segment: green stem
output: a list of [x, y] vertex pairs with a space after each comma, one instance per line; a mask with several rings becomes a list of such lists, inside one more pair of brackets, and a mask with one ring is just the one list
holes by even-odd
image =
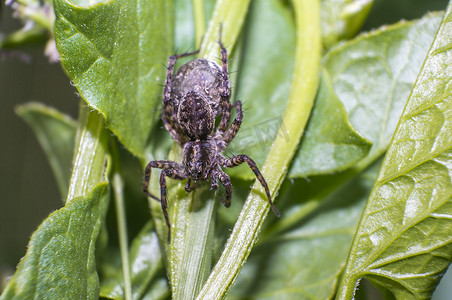
[[195, 23], [195, 36], [196, 48], [199, 48], [204, 34], [206, 29], [205, 23], [204, 4], [203, 0], [193, 0], [194, 21]]
[[102, 116], [96, 112], [92, 112], [81, 100], [79, 118], [79, 127], [77, 133], [74, 155], [73, 170], [71, 177], [67, 198], [67, 203], [77, 197], [85, 195], [89, 192], [100, 182], [106, 181], [106, 166], [105, 162], [107, 157], [108, 136]]
[[[276, 194], [287, 172], [290, 161], [295, 152], [307, 122], [317, 91], [319, 80], [321, 49], [320, 14], [320, 5], [319, 0], [293, 0], [294, 5], [297, 29], [297, 39], [295, 65], [291, 92], [285, 114], [283, 118], [284, 123], [280, 130], [285, 129], [290, 139], [287, 143], [282, 135], [278, 135], [273, 144], [262, 169], [262, 173], [268, 182], [272, 195]], [[259, 231], [269, 210], [264, 191], [258, 182], [255, 183], [223, 252], [218, 262], [197, 299], [220, 299], [225, 297], [246, 260], [256, 240]]]
[[123, 189], [124, 185], [120, 175], [118, 172], [114, 172], [112, 182], [116, 207], [116, 214], [118, 225], [118, 230], [120, 249], [122, 265], [123, 279], [124, 283], [125, 299], [130, 300], [132, 299], [132, 291], [130, 271], [130, 267], [128, 245], [127, 227], [126, 220], [124, 201], [124, 193]]
[[200, 57], [210, 60], [218, 60], [220, 51], [218, 42], [220, 29], [220, 24], [222, 27], [222, 34], [221, 39], [231, 53], [233, 46], [237, 40], [249, 6], [250, 0], [237, 1], [235, 0], [217, 0], [215, 8], [207, 31], [205, 34], [200, 51]]

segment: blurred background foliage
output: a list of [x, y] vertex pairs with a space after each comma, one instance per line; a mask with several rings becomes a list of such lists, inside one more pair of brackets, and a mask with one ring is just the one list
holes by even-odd
[[[34, 134], [27, 124], [14, 113], [16, 105], [36, 101], [52, 106], [76, 119], [78, 108], [79, 98], [75, 88], [71, 84], [58, 63], [49, 63], [49, 57], [44, 55], [47, 41], [45, 35], [41, 32], [29, 39], [26, 45], [21, 47], [19, 52], [1, 51], [0, 56], [0, 136], [1, 140], [0, 157], [0, 279], [13, 274], [17, 263], [25, 253], [27, 243], [31, 234], [50, 212], [61, 207], [63, 202], [59, 194], [56, 181], [52, 174], [48, 161]], [[428, 11], [443, 10], [447, 6], [448, 0], [400, 0], [396, 1], [386, 0], [375, 0], [370, 13], [361, 31], [367, 31], [385, 24], [391, 24], [403, 19], [409, 20], [421, 17]], [[20, 29], [24, 24], [18, 19], [13, 17], [13, 11], [10, 6], [0, 3], [0, 40], [5, 36]], [[445, 276], [435, 295], [436, 299], [446, 299], [451, 293], [452, 277], [450, 274]], [[0, 290], [4, 287], [0, 281]], [[137, 174], [142, 171], [137, 169]]]

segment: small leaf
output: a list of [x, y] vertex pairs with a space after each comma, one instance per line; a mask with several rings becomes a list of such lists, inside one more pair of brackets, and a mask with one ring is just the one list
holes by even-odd
[[58, 49], [64, 67], [83, 97], [89, 105], [97, 110], [104, 116], [107, 125], [129, 151], [143, 159], [148, 137], [152, 128], [159, 118], [161, 95], [162, 90], [160, 86], [165, 78], [165, 68], [161, 65], [166, 63], [172, 48], [173, 33], [172, 22], [172, 1], [140, 0], [100, 2], [88, 7], [82, 7], [65, 0], [56, 0], [54, 4], [56, 17], [55, 26], [55, 35]]
[[12, 278], [0, 299], [4, 300], [9, 299], [98, 299], [98, 280], [94, 255], [95, 241], [100, 229], [107, 206], [107, 199], [103, 194], [108, 183], [102, 183], [95, 187], [92, 192], [74, 199], [64, 207], [50, 215], [39, 227], [32, 237], [26, 255], [21, 261], [15, 274]]
[[[156, 233], [153, 230], [153, 222], [148, 222], [132, 243], [129, 254], [129, 259], [131, 263], [132, 285], [133, 299], [141, 299], [150, 292], [155, 293], [158, 291], [150, 289], [151, 284], [159, 281], [158, 272], [163, 266], [162, 262], [162, 257]], [[101, 281], [100, 296], [112, 299], [124, 299], [124, 286], [122, 273], [117, 271], [121, 266], [110, 262], [114, 259], [109, 258], [102, 266], [104, 270], [104, 279]], [[169, 295], [169, 290], [168, 286], [163, 287], [159, 283], [160, 289], [160, 294], [165, 295]], [[157, 299], [159, 298], [144, 297], [147, 299]]]
[[351, 38], [357, 33], [364, 22], [369, 12], [373, 2], [373, 0], [321, 0], [322, 39], [324, 47], [328, 49], [335, 45], [341, 40]]
[[404, 110], [376, 183], [360, 222], [353, 244], [338, 298], [349, 299], [353, 294], [357, 280], [365, 276], [381, 288], [392, 293], [398, 299], [430, 299], [436, 285], [452, 260], [452, 234], [452, 119], [451, 50], [452, 6], [450, 2], [448, 8]]
[[75, 140], [76, 128], [76, 122], [69, 117], [51, 108], [38, 103], [29, 103], [29, 104], [18, 106], [15, 112], [26, 121], [34, 131], [43, 149], [46, 154], [55, 177], [62, 199], [65, 200], [68, 189], [68, 183], [70, 178], [72, 163]]
[[330, 174], [334, 172], [342, 171], [352, 166], [367, 155], [371, 148], [372, 144], [357, 133], [350, 124], [345, 110], [342, 104], [334, 93], [328, 72], [324, 70], [315, 104], [307, 127], [299, 149], [293, 162], [289, 174], [290, 177], [304, 177], [323, 174]]

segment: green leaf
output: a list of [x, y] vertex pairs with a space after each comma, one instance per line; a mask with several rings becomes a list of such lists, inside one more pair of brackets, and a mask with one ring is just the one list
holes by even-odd
[[55, 177], [62, 199], [66, 198], [71, 171], [74, 148], [76, 129], [76, 122], [68, 116], [61, 113], [54, 109], [38, 103], [29, 103], [29, 104], [18, 106], [15, 112], [28, 123], [35, 133], [43, 149], [46, 154]]
[[98, 299], [98, 280], [94, 255], [95, 241], [100, 229], [107, 206], [107, 198], [102, 196], [108, 183], [102, 183], [95, 187], [92, 192], [74, 199], [64, 207], [50, 215], [39, 227], [32, 237], [26, 255], [21, 261], [15, 274], [0, 298], [4, 300], [9, 299]]
[[[169, 295], [169, 289], [167, 285], [163, 286], [159, 283], [161, 278], [158, 273], [163, 266], [163, 262], [157, 236], [154, 230], [153, 222], [148, 222], [143, 228], [139, 235], [135, 237], [132, 243], [129, 254], [129, 259], [131, 263], [133, 299], [158, 299], [164, 295]], [[107, 257], [108, 261], [105, 261], [102, 265], [104, 277], [101, 283], [100, 296], [112, 299], [124, 299], [124, 286], [122, 273], [117, 270], [121, 268], [120, 264], [112, 264], [113, 258]], [[152, 288], [157, 285], [159, 292]], [[158, 297], [150, 297], [151, 293]]]
[[332, 87], [331, 80], [327, 71], [324, 70], [317, 97], [311, 116], [296, 157], [293, 162], [289, 174], [290, 177], [304, 177], [323, 174], [330, 174], [334, 172], [342, 171], [352, 166], [367, 155], [371, 148], [372, 144], [356, 132], [350, 124], [344, 107], [337, 97]]
[[140, 0], [100, 2], [88, 7], [83, 7], [65, 0], [54, 0], [56, 18], [55, 25], [55, 36], [62, 63], [68, 74], [88, 104], [97, 110], [104, 116], [107, 125], [129, 151], [143, 159], [148, 137], [152, 128], [160, 117], [161, 83], [165, 77], [165, 69], [162, 64], [166, 63], [172, 49], [173, 33], [173, 12], [172, 1]]
[[[322, 204], [288, 230], [271, 239], [265, 239], [255, 247], [251, 256], [245, 265], [227, 299], [330, 299], [335, 292], [339, 274], [342, 269], [366, 200], [375, 181], [381, 163], [376, 163], [370, 168], [354, 178], [323, 200]], [[299, 199], [300, 191], [305, 190], [299, 184], [289, 186], [285, 194], [287, 198]]]
[[373, 2], [373, 0], [321, 0], [322, 39], [323, 45], [327, 49], [335, 45], [340, 41], [344, 39], [348, 39], [354, 36], [358, 32], [365, 20], [369, 12]]
[[[240, 131], [226, 151], [234, 153], [248, 153], [258, 165], [262, 165], [275, 138], [280, 135], [287, 143], [291, 139], [286, 129], [282, 116], [285, 105], [289, 95], [291, 74], [293, 67], [295, 40], [295, 27], [293, 22], [292, 9], [280, 1], [254, 1], [248, 19], [246, 36], [237, 84], [236, 99], [241, 99], [244, 103], [246, 114]], [[335, 96], [328, 78], [324, 78], [321, 83], [320, 90], [311, 118], [305, 132], [301, 146], [294, 158], [289, 176], [293, 178], [325, 173], [338, 172], [348, 167], [365, 156], [369, 150], [370, 144], [352, 129], [342, 105]], [[250, 180], [255, 178], [253, 173], [243, 167], [227, 170], [228, 174], [237, 177]], [[282, 37], [280, 32], [286, 32]]]
[[[318, 97], [323, 95], [329, 98], [328, 102], [334, 103], [334, 98], [339, 98], [346, 110], [351, 123], [355, 129], [373, 143], [372, 147], [368, 155], [349, 169], [337, 175], [333, 178], [318, 176], [310, 177], [309, 181], [320, 181], [325, 186], [315, 194], [302, 198], [311, 203], [309, 206], [299, 205], [291, 201], [292, 207], [284, 214], [282, 219], [272, 228], [273, 234], [290, 226], [317, 206], [324, 197], [358, 174], [376, 160], [386, 151], [396, 124], [393, 118], [398, 119], [420, 68], [439, 24], [441, 17], [437, 14], [431, 14], [415, 22], [404, 22], [382, 28], [371, 33], [360, 36], [331, 50], [323, 60], [329, 72], [324, 72]], [[313, 111], [305, 136], [300, 145], [299, 155], [314, 158], [318, 161], [325, 161], [334, 162], [328, 152], [315, 153], [314, 147], [310, 146], [309, 137], [321, 139], [311, 134], [311, 125], [316, 119], [317, 111]], [[322, 133], [333, 131], [335, 126], [340, 126], [340, 122], [334, 125], [326, 120], [318, 120], [319, 126], [334, 126], [325, 128]], [[328, 174], [327, 169], [321, 169], [322, 165], [318, 164], [314, 168], [318, 168], [314, 174]], [[305, 190], [299, 193], [303, 195], [309, 194], [312, 189], [309, 184], [305, 184]], [[294, 168], [301, 166], [295, 159], [293, 163]], [[402, 60], [400, 52], [407, 51]], [[325, 100], [317, 98], [317, 102], [325, 102]], [[334, 91], [329, 87], [332, 83]], [[341, 170], [348, 165], [343, 164]], [[351, 126], [345, 123], [345, 128]], [[324, 93], [325, 88], [329, 93]], [[348, 158], [354, 158], [353, 154]], [[310, 162], [306, 161], [308, 167]]]
[[451, 52], [452, 4], [450, 3], [436, 36], [417, 79], [395, 133], [376, 183], [367, 204], [354, 240], [339, 293], [338, 299], [350, 299], [353, 295], [356, 283], [361, 277], [367, 277], [379, 287], [391, 292], [398, 299], [429, 299], [436, 285], [452, 260], [452, 203], [452, 117]]
[[373, 147], [367, 159], [363, 164], [367, 165], [381, 155], [387, 148], [412, 87], [435, 33], [441, 18], [438, 14], [430, 14], [415, 22], [402, 22], [373, 31], [341, 45], [331, 50], [324, 59], [324, 64], [329, 73], [335, 94], [342, 102], [347, 112], [351, 124], [360, 134], [373, 143]]

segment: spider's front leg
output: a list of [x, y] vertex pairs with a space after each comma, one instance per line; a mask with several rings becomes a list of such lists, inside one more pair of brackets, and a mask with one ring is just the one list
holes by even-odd
[[[182, 180], [188, 178], [183, 167], [181, 164], [172, 161], [162, 160], [159, 161], [152, 161], [146, 166], [145, 171], [144, 183], [143, 190], [148, 196], [161, 202], [161, 205], [167, 227], [168, 227], [168, 242], [170, 241], [171, 235], [171, 227], [167, 210], [167, 193], [166, 176], [167, 176], [173, 179]], [[161, 200], [149, 192], [149, 182], [152, 168], [157, 168], [162, 169], [160, 180], [161, 196]]]
[[271, 208], [277, 217], [281, 216], [278, 210], [274, 205], [272, 201], [269, 189], [267, 184], [265, 180], [254, 161], [248, 156], [246, 155], [238, 155], [228, 159], [222, 159], [221, 164], [225, 167], [231, 167], [229, 168], [235, 167], [242, 164], [242, 163], [246, 162], [254, 173], [256, 177], [264, 188]]
[[226, 130], [229, 124], [230, 120], [230, 113], [232, 107], [230, 101], [230, 83], [228, 71], [228, 55], [226, 49], [221, 41], [221, 30], [220, 32], [220, 38], [219, 42], [221, 50], [222, 74], [222, 78], [220, 88], [220, 94], [221, 100], [220, 104], [222, 113], [222, 116], [219, 125], [217, 129], [217, 134], [222, 135]]
[[183, 138], [179, 133], [177, 129], [177, 121], [176, 110], [171, 99], [172, 85], [172, 78], [175, 64], [177, 59], [187, 56], [193, 55], [198, 53], [200, 51], [193, 51], [195, 52], [186, 53], [178, 55], [174, 55], [170, 56], [168, 61], [167, 72], [164, 89], [163, 96], [163, 103], [162, 120], [166, 130], [167, 130], [175, 141], [181, 146]]
[[220, 199], [220, 200], [224, 205], [226, 207], [230, 207], [231, 203], [232, 187], [231, 181], [229, 176], [224, 172], [220, 170], [216, 175], [217, 179], [218, 178], [225, 188], [225, 198], [224, 200]]

